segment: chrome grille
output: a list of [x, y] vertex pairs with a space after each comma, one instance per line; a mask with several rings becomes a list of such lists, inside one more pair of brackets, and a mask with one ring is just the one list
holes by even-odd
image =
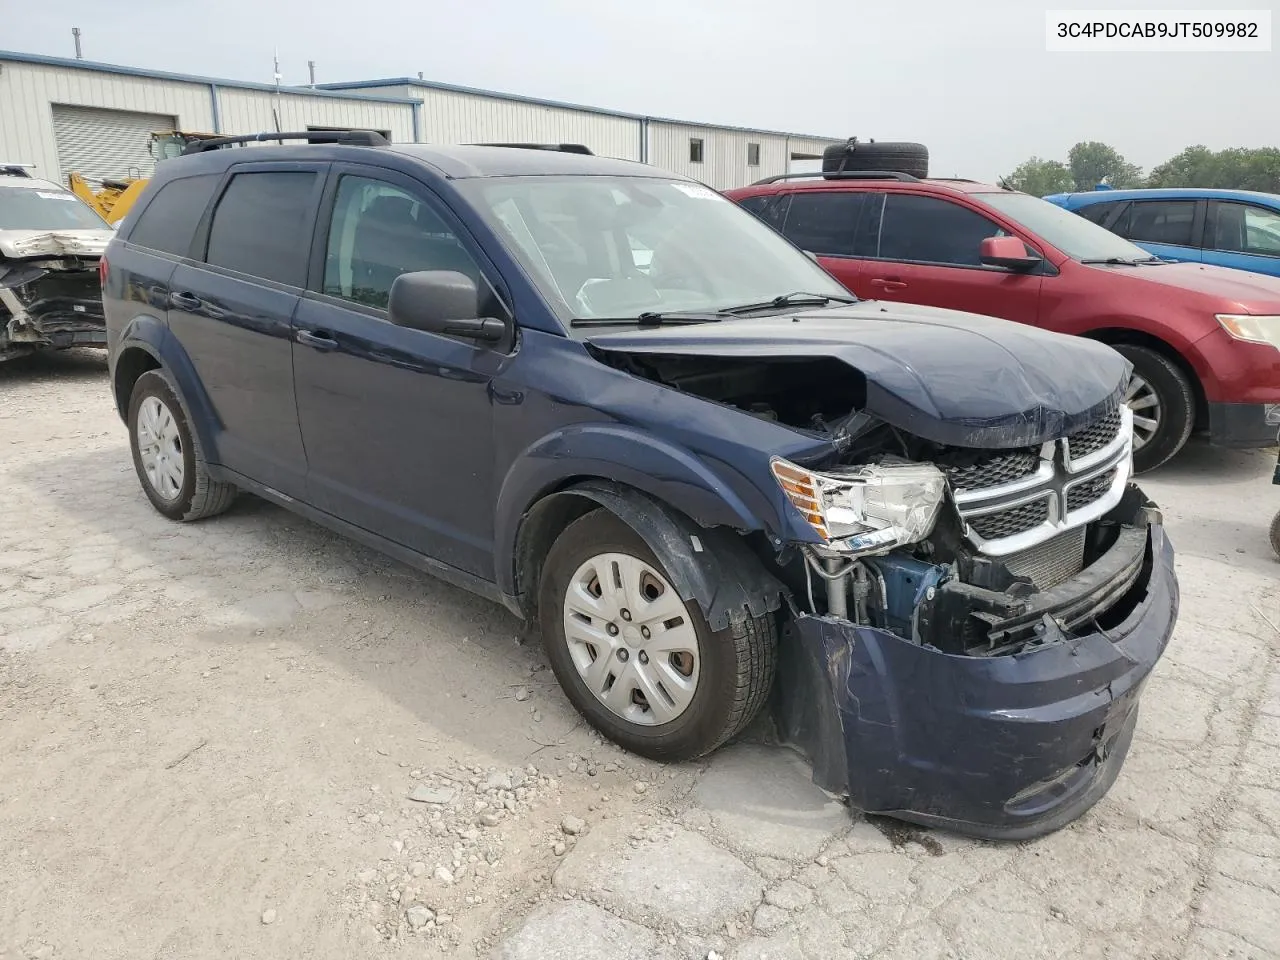
[[1028, 549], [1005, 557], [1005, 564], [1013, 574], [1027, 578], [1040, 590], [1046, 590], [1058, 585], [1075, 576], [1084, 568], [1084, 557], [1086, 529], [1083, 525]]
[[988, 556], [1008, 557], [1038, 546], [1064, 533], [1098, 519], [1120, 501], [1131, 471], [1132, 413], [1124, 406], [1117, 412], [1075, 433], [1073, 437], [1045, 443], [1037, 452], [1023, 449], [971, 455], [977, 466], [989, 468], [1000, 482], [980, 486], [987, 474], [962, 464], [938, 464], [948, 477], [954, 499], [972, 545]]
[[1026, 532], [1049, 520], [1049, 503], [1047, 499], [1040, 499], [1026, 504], [986, 515], [971, 517], [968, 522], [971, 528], [984, 540], [996, 540]]
[[1123, 422], [1122, 411], [1118, 408], [1115, 412], [1067, 436], [1068, 458], [1072, 460], [1079, 460], [1102, 449], [1115, 440], [1121, 429]]
[[1113, 469], [1068, 488], [1067, 495], [1067, 510], [1071, 512], [1082, 508], [1096, 501], [1106, 493], [1115, 479], [1116, 471]]
[[983, 456], [975, 462], [961, 465], [955, 464], [943, 466], [943, 470], [955, 490], [979, 490], [1020, 480], [1035, 473], [1040, 461], [1039, 449], [1031, 449], [1007, 451], [990, 456]]

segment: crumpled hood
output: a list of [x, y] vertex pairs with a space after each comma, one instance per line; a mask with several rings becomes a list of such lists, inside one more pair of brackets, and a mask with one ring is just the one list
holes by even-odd
[[115, 233], [108, 229], [46, 231], [36, 230], [0, 230], [0, 255], [12, 259], [18, 259], [42, 256], [85, 256], [100, 257]]
[[1106, 345], [985, 316], [921, 306], [869, 301], [775, 317], [591, 334], [587, 341], [594, 349], [632, 354], [769, 359], [835, 357], [866, 378], [866, 411], [915, 436], [943, 444], [984, 448], [1004, 448], [1036, 444], [1060, 437], [1118, 407], [1131, 370], [1128, 361]]

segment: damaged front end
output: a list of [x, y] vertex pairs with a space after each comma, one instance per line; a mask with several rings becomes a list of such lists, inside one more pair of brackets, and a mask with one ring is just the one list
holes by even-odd
[[[808, 521], [828, 524], [826, 544], [798, 547], [805, 576], [783, 633], [775, 707], [781, 735], [810, 755], [816, 782], [866, 811], [986, 837], [1020, 839], [1047, 833], [1077, 818], [1110, 789], [1126, 756], [1136, 722], [1139, 692], [1172, 634], [1179, 603], [1171, 550], [1157, 510], [1131, 481], [1132, 414], [1123, 406], [1059, 440], [1015, 450], [965, 451], [905, 441], [907, 452], [931, 458], [929, 464], [898, 465], [888, 454], [880, 458], [879, 476], [864, 466], [813, 471], [774, 461], [779, 484]], [[887, 497], [874, 492], [875, 480], [897, 471], [908, 486]]]
[[106, 347], [106, 335], [98, 270], [106, 239], [43, 232], [14, 239], [0, 238], [0, 362], [41, 349], [61, 349], [77, 346]]
[[773, 708], [781, 736], [811, 757], [816, 782], [865, 811], [991, 838], [1029, 838], [1057, 829], [1087, 811], [1112, 785], [1130, 747], [1141, 689], [1173, 633], [1179, 598], [1171, 548], [1158, 511], [1132, 482], [1132, 414], [1121, 402], [1130, 371], [1122, 357], [1100, 344], [991, 320], [913, 308], [860, 325], [868, 305], [778, 322], [718, 326], [709, 344], [682, 330], [660, 333], [661, 341], [634, 336], [593, 338], [598, 357], [635, 375], [790, 428], [810, 441], [768, 461], [771, 485], [783, 501], [787, 527], [756, 551], [786, 588], [791, 612], [783, 624]]

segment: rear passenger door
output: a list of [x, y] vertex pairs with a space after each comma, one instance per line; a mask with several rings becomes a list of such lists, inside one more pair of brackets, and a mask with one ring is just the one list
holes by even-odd
[[169, 281], [168, 326], [189, 356], [213, 407], [216, 442], [221, 463], [232, 471], [289, 496], [300, 499], [305, 495], [306, 462], [295, 404], [292, 347], [292, 318], [305, 284], [309, 250], [326, 171], [326, 163], [241, 163], [230, 169], [198, 233], [194, 260], [180, 263]]
[[1164, 259], [1187, 262], [1198, 262], [1202, 261], [1201, 239], [1204, 228], [1205, 202], [1192, 199], [1163, 199], [1159, 200], [1136, 200], [1128, 204], [1109, 225], [1109, 229], [1139, 245], [1153, 254]]
[[843, 190], [820, 191], [806, 190], [793, 192], [786, 208], [772, 213], [782, 223], [782, 231], [789, 240], [802, 249], [817, 256], [821, 265], [856, 296], [865, 297], [871, 296], [862, 280], [859, 253], [865, 253], [874, 237], [860, 244], [859, 232], [869, 193]]
[[[981, 264], [980, 256], [982, 239], [1009, 233], [982, 213], [949, 199], [902, 192], [880, 193], [868, 207], [865, 231], [879, 239], [874, 258], [863, 265], [863, 277], [870, 297], [972, 312], [1032, 324], [1037, 323], [1043, 269], [1023, 273]], [[1033, 250], [1034, 255], [1043, 256], [1043, 251]]]
[[[294, 361], [299, 415], [308, 458], [308, 499], [320, 509], [393, 542], [487, 580], [493, 580], [493, 450], [490, 381], [510, 358], [491, 347], [391, 324], [387, 309], [391, 285], [401, 273], [425, 270], [456, 270], [474, 278], [479, 289], [492, 291], [495, 275], [454, 217], [423, 184], [393, 171], [357, 165], [334, 165], [312, 254], [311, 281], [296, 315]], [[484, 311], [496, 317], [507, 308], [493, 294]]]
[[1280, 211], [1254, 204], [1225, 201], [1209, 201], [1206, 219], [1204, 262], [1229, 267], [1280, 276]]

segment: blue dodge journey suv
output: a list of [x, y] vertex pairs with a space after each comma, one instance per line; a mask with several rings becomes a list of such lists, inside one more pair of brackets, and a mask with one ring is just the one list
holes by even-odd
[[112, 387], [144, 494], [165, 518], [191, 522], [229, 509], [239, 491], [260, 496], [499, 603], [537, 629], [566, 696], [598, 730], [635, 753], [671, 761], [701, 756], [736, 735], [768, 702], [781, 737], [808, 753], [816, 781], [862, 809], [988, 836], [1032, 837], [1076, 818], [1110, 788], [1131, 744], [1142, 686], [1172, 633], [1179, 601], [1171, 550], [1158, 511], [1132, 482], [1132, 417], [1123, 401], [1130, 365], [1108, 346], [991, 318], [905, 304], [858, 301], [782, 236], [707, 187], [637, 163], [594, 157], [579, 147], [390, 145], [374, 132], [346, 131], [209, 140], [164, 163], [107, 251], [102, 268]]

